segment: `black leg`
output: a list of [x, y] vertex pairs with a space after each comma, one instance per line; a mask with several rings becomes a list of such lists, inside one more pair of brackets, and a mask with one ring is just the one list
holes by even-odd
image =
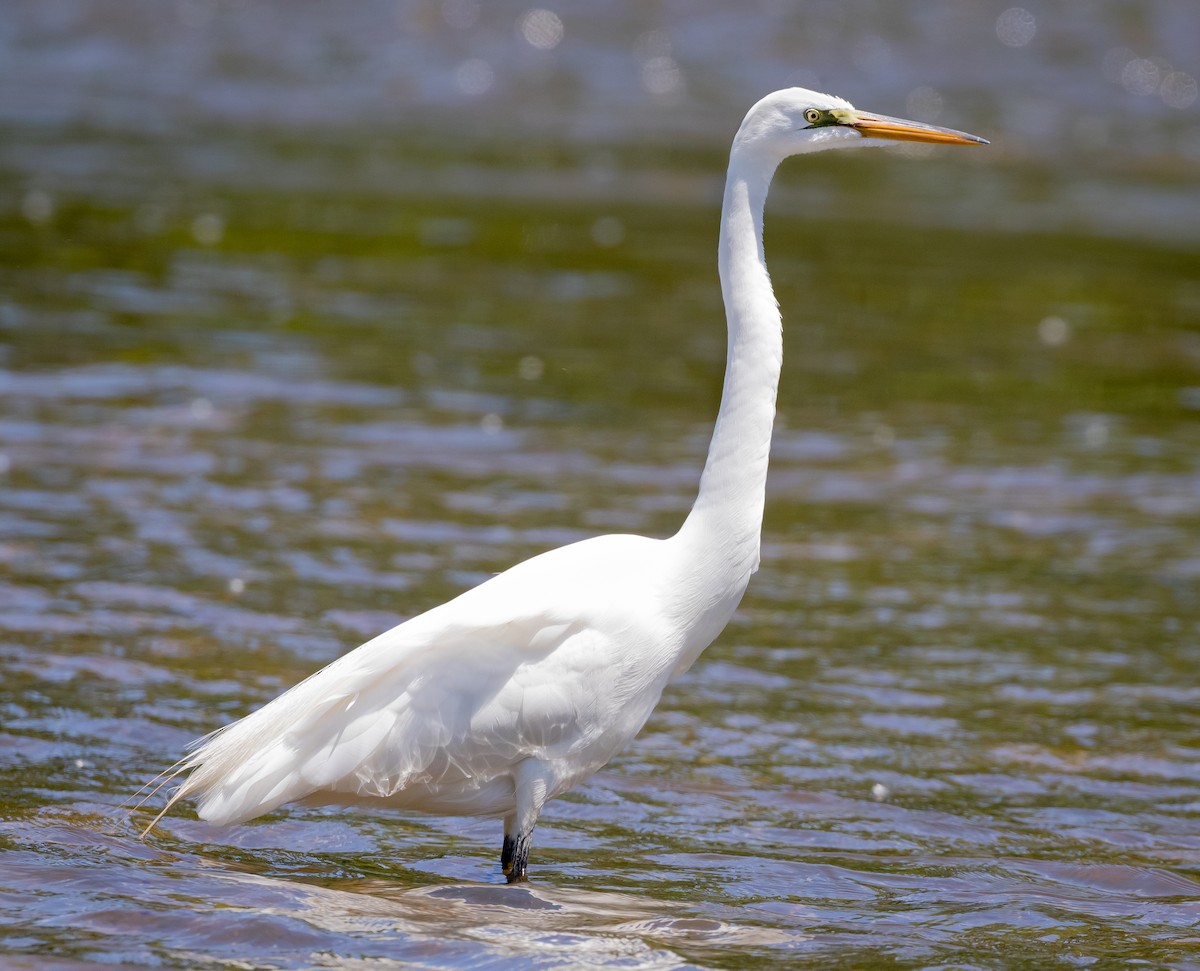
[[531, 842], [531, 833], [519, 833], [514, 837], [505, 834], [502, 847], [501, 860], [502, 871], [506, 876], [508, 883], [525, 882], [527, 878], [528, 855]]
[[512, 863], [517, 841], [515, 837], [511, 837], [506, 833], [503, 839], [502, 850], [500, 859], [502, 872], [507, 875], [512, 870]]

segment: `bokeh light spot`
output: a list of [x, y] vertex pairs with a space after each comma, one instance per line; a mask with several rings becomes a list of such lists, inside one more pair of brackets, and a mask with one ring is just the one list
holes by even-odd
[[1036, 17], [1029, 11], [1020, 7], [1011, 7], [1000, 14], [996, 21], [995, 29], [997, 38], [1002, 44], [1012, 47], [1024, 47], [1032, 41], [1036, 33]]
[[671, 56], [663, 55], [648, 59], [641, 67], [641, 79], [643, 86], [650, 94], [662, 97], [681, 93], [683, 86], [682, 72], [677, 62]]
[[34, 188], [25, 193], [20, 204], [21, 213], [27, 221], [35, 225], [42, 225], [48, 223], [53, 217], [55, 210], [55, 204], [52, 196], [43, 189]]
[[218, 214], [209, 212], [198, 215], [193, 219], [191, 226], [191, 233], [196, 242], [205, 246], [216, 246], [224, 236], [225, 226], [223, 218]]
[[544, 50], [550, 50], [558, 46], [564, 35], [564, 26], [559, 16], [550, 10], [535, 8], [525, 12], [518, 20], [518, 28], [521, 35], [531, 46]]
[[1161, 84], [1159, 91], [1160, 97], [1167, 106], [1178, 109], [1186, 109], [1196, 102], [1200, 90], [1200, 86], [1195, 78], [1181, 71], [1172, 71], [1166, 75]]
[[1148, 95], [1153, 94], [1158, 90], [1161, 77], [1160, 69], [1154, 61], [1147, 58], [1137, 58], [1128, 62], [1122, 70], [1120, 81], [1123, 87], [1130, 93], [1136, 95]]
[[528, 381], [534, 381], [538, 380], [543, 376], [545, 367], [542, 359], [534, 355], [528, 355], [521, 358], [518, 363], [518, 374], [521, 379]]
[[1060, 346], [1066, 343], [1070, 336], [1070, 326], [1066, 320], [1057, 316], [1048, 316], [1038, 323], [1038, 335], [1042, 342], [1049, 346]]

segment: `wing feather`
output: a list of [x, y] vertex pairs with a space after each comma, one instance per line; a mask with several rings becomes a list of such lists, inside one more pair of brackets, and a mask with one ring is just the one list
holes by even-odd
[[185, 759], [179, 771], [190, 773], [171, 799], [194, 798], [201, 817], [218, 824], [244, 821], [292, 801], [336, 795], [363, 799], [395, 797], [416, 786], [482, 787], [528, 754], [567, 744], [583, 730], [581, 714], [572, 698], [587, 694], [585, 682], [606, 659], [600, 622], [590, 615], [562, 563], [537, 563], [573, 549], [569, 547], [533, 559], [437, 608], [401, 624], [348, 653], [260, 709], [204, 739]]

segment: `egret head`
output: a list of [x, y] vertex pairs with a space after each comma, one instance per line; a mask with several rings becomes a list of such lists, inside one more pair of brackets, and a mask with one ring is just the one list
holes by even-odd
[[824, 149], [876, 144], [896, 140], [965, 145], [988, 144], [985, 139], [957, 131], [858, 110], [841, 98], [800, 88], [787, 88], [768, 95], [750, 109], [735, 138], [734, 149], [772, 156], [776, 162], [790, 156]]

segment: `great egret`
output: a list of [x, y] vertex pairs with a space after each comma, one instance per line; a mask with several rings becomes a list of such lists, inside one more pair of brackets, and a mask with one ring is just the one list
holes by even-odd
[[503, 816], [502, 870], [510, 883], [525, 879], [532, 832], [545, 802], [581, 782], [623, 749], [644, 725], [667, 683], [687, 670], [729, 621], [757, 567], [770, 441], [782, 358], [781, 318], [764, 260], [761, 223], [769, 184], [779, 163], [788, 156], [891, 139], [963, 145], [987, 144], [970, 134], [857, 111], [843, 99], [792, 87], [769, 95], [750, 108], [733, 141], [722, 208], [718, 262], [728, 326], [728, 353], [721, 404], [694, 506], [680, 530], [668, 539], [608, 534], [542, 553], [366, 642], [251, 714], [205, 737], [165, 778], [188, 774], [146, 832], [181, 798], [195, 798], [201, 818], [220, 825], [246, 821], [290, 802], [380, 805], [430, 813]]

